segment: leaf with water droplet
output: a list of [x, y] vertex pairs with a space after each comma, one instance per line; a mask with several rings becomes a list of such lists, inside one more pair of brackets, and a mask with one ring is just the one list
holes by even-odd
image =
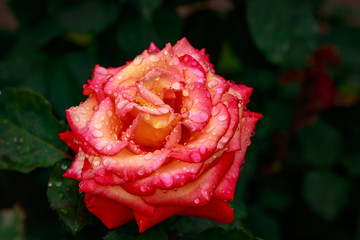
[[48, 183], [48, 187], [47, 196], [51, 207], [58, 212], [60, 220], [62, 221], [70, 232], [74, 235], [80, 231], [85, 225], [92, 223], [94, 218], [91, 213], [87, 211], [83, 202], [83, 194], [80, 194], [78, 190], [78, 181], [72, 179], [64, 178], [62, 176], [67, 168], [70, 167], [71, 163], [66, 161], [60, 161], [55, 167], [51, 175]]
[[20, 172], [27, 173], [38, 167], [46, 167], [54, 165], [58, 161], [62, 159], [66, 156], [66, 145], [59, 140], [58, 133], [64, 129], [52, 114], [52, 110], [49, 102], [42, 96], [26, 89], [14, 89], [10, 88], [2, 91], [0, 98], [0, 165], [0, 169], [4, 169], [15, 170]]

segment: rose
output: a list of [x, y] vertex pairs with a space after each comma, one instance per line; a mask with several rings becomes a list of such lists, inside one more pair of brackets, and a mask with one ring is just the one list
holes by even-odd
[[84, 199], [87, 209], [95, 215], [109, 228], [115, 228], [135, 218], [141, 232], [167, 218], [176, 215], [203, 217], [225, 223], [232, 222], [234, 213], [227, 202], [233, 199], [235, 186], [250, 138], [260, 114], [246, 110], [245, 106], [249, 101], [252, 89], [243, 85], [237, 85], [224, 79], [216, 74], [204, 50], [195, 50], [184, 37], [174, 45], [169, 44], [161, 51], [152, 43], [149, 48], [122, 67], [106, 69], [96, 64], [92, 78], [84, 87], [84, 95], [88, 96], [87, 100], [76, 107], [72, 107], [66, 111], [68, 121], [72, 130], [59, 135], [77, 154], [71, 166], [63, 176], [78, 180], [80, 191], [85, 193]]

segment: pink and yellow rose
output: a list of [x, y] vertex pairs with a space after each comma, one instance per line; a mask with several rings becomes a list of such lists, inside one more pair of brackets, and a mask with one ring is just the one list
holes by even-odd
[[237, 85], [216, 74], [204, 50], [195, 50], [184, 37], [174, 45], [168, 44], [161, 51], [152, 43], [149, 48], [133, 60], [118, 68], [106, 68], [96, 65], [92, 77], [84, 87], [84, 95], [88, 96], [86, 101], [66, 111], [68, 121], [72, 130], [59, 135], [77, 154], [71, 166], [63, 176], [78, 180], [80, 191], [85, 193], [86, 208], [95, 215], [109, 228], [115, 228], [135, 218], [141, 232], [169, 217], [176, 215], [202, 217], [229, 224], [233, 220], [234, 212], [227, 202], [233, 200], [235, 187], [246, 150], [250, 142], [250, 137], [261, 114], [255, 113], [246, 109], [252, 89], [241, 84]]

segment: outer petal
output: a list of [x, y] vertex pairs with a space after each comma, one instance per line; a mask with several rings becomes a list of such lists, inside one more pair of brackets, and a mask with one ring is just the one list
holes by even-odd
[[140, 212], [145, 215], [152, 216], [155, 210], [155, 208], [145, 202], [139, 197], [131, 194], [127, 192], [119, 186], [105, 186], [101, 184], [97, 184], [94, 180], [88, 180], [86, 181], [82, 181], [79, 186], [80, 186], [80, 191], [92, 194], [101, 197], [112, 200], [127, 207]]
[[[217, 149], [223, 149], [232, 138], [235, 132], [237, 127], [239, 124], [239, 100], [235, 97], [228, 93], [223, 96], [222, 101], [226, 106], [227, 106], [230, 118], [230, 123], [226, 133], [224, 135], [219, 141], [217, 145]], [[242, 107], [241, 110], [242, 112]]]
[[59, 133], [59, 135], [60, 139], [66, 143], [73, 151], [78, 152], [79, 150], [79, 146], [77, 141], [73, 132], [66, 130], [68, 131], [62, 132], [64, 133]]
[[155, 212], [153, 216], [147, 216], [135, 211], [134, 212], [134, 216], [136, 220], [139, 227], [139, 232], [141, 233], [143, 232], [154, 225], [170, 217], [178, 214], [185, 210], [187, 208], [177, 207], [169, 207], [164, 206], [160, 207], [157, 207]]
[[131, 209], [128, 208], [114, 201], [87, 193], [85, 193], [84, 201], [86, 204], [86, 208], [103, 222], [106, 227], [110, 229], [118, 227], [130, 221], [134, 218]]
[[184, 161], [191, 162], [199, 162], [204, 160], [211, 156], [214, 152], [216, 148], [218, 142], [221, 138], [226, 132], [229, 126], [230, 118], [225, 106], [221, 103], [220, 103], [214, 107], [212, 111], [212, 116], [210, 119], [203, 132], [198, 132], [193, 135], [184, 145], [177, 144], [171, 153], [171, 157]]
[[233, 199], [236, 183], [238, 179], [241, 166], [244, 161], [244, 158], [247, 148], [250, 144], [250, 136], [254, 129], [257, 122], [261, 116], [261, 114], [254, 113], [249, 111], [245, 111], [242, 119], [241, 128], [241, 150], [235, 153], [235, 159], [233, 164], [222, 180], [217, 187], [214, 193], [214, 198], [221, 199], [231, 200]]
[[206, 204], [210, 201], [213, 191], [224, 175], [232, 164], [234, 159], [234, 153], [225, 153], [221, 158], [217, 164], [202, 175], [195, 181], [187, 184], [180, 188], [175, 191], [167, 191], [165, 192], [159, 189], [156, 190], [154, 194], [150, 196], [146, 196], [142, 197], [146, 202], [152, 205], [163, 206], [194, 206], [192, 207], [202, 206]]
[[199, 217], [205, 218], [223, 223], [230, 223], [233, 221], [234, 215], [234, 209], [232, 209], [229, 205], [227, 201], [219, 200], [211, 200], [208, 204], [202, 207], [191, 207], [180, 213], [178, 215], [186, 216]]

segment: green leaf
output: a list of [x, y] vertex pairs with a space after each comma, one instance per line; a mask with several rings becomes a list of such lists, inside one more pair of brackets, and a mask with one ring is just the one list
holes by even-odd
[[338, 176], [330, 172], [325, 172], [313, 171], [306, 174], [303, 184], [303, 196], [305, 200], [308, 204], [312, 210], [322, 217], [327, 220], [332, 220], [338, 215], [348, 202], [349, 198], [350, 184], [349, 180]]
[[276, 0], [272, 1], [264, 0], [252, 0], [247, 2], [247, 18], [251, 34], [255, 43], [260, 50], [270, 62], [283, 66], [298, 67], [306, 63], [307, 58], [309, 57], [315, 46], [317, 41], [317, 33], [318, 27], [309, 1], [298, 1]]
[[73, 235], [77, 233], [86, 225], [92, 223], [93, 217], [91, 213], [87, 211], [84, 205], [83, 200], [83, 194], [80, 194], [78, 190], [78, 181], [62, 177], [65, 171], [71, 164], [71, 162], [61, 161], [55, 167], [50, 177], [48, 184], [47, 196], [51, 207], [57, 211], [61, 220]]
[[331, 166], [335, 161], [339, 159], [342, 147], [342, 141], [340, 132], [336, 129], [327, 123], [319, 120], [316, 124], [308, 128], [304, 129], [300, 132], [298, 134], [302, 147], [302, 152], [304, 161], [311, 165], [316, 166]]
[[168, 237], [164, 231], [160, 228], [157, 226], [158, 227], [153, 227], [149, 229], [142, 233], [139, 233], [138, 228], [136, 227], [132, 227], [132, 228], [127, 225], [126, 226], [118, 228], [115, 230], [108, 233], [103, 239], [106, 240], [117, 240], [121, 239], [142, 240], [163, 240], [168, 239]]
[[65, 150], [67, 149], [65, 144], [59, 139], [58, 134], [62, 129], [60, 125], [51, 112], [51, 107], [48, 101], [40, 95], [34, 93], [30, 90], [24, 89], [6, 89], [0, 92], [0, 124], [0, 169], [6, 169], [19, 171], [25, 173], [29, 172], [35, 168], [40, 167], [46, 167], [51, 166], [66, 156]]
[[13, 208], [9, 209], [4, 209], [0, 210], [0, 239], [7, 239], [20, 240], [25, 239], [25, 213], [23, 209], [18, 205], [15, 205]]
[[101, 1], [97, 1], [87, 1], [80, 3], [69, 9], [59, 14], [58, 19], [57, 17], [58, 24], [66, 30], [75, 32], [83, 34], [84, 33], [97, 33], [101, 32], [107, 28], [111, 24], [115, 21], [118, 15], [119, 11], [119, 6], [110, 2], [105, 3]]

